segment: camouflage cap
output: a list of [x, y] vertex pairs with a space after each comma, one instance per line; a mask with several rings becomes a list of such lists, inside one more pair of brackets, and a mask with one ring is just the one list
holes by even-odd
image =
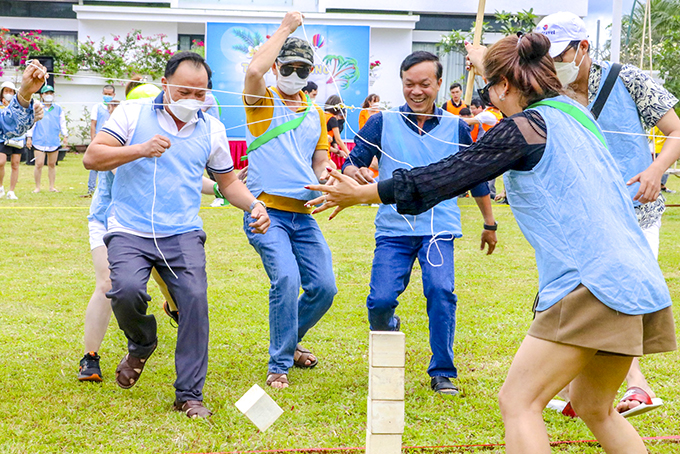
[[302, 39], [295, 37], [288, 37], [282, 47], [277, 58], [277, 61], [282, 64], [300, 62], [313, 66], [314, 62], [314, 56], [312, 48], [308, 42]]

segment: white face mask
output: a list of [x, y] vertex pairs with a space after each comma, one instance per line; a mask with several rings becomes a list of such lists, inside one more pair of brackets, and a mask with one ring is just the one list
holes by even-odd
[[195, 99], [179, 99], [178, 101], [174, 101], [171, 96], [170, 91], [168, 91], [168, 97], [170, 100], [170, 106], [167, 106], [172, 113], [181, 121], [186, 123], [192, 120], [203, 105], [202, 101]]
[[575, 64], [575, 60], [577, 56], [577, 53], [575, 53], [573, 61], [568, 63], [564, 62], [554, 62], [558, 79], [559, 79], [563, 86], [565, 87], [574, 82], [578, 76], [580, 66], [583, 61], [585, 57], [585, 52], [582, 58], [578, 65]]
[[54, 96], [52, 95], [45, 95], [43, 98], [44, 102], [49, 103], [50, 103], [54, 100]]
[[10, 102], [14, 96], [15, 95], [13, 95], [9, 93], [5, 93], [4, 95], [4, 99], [8, 102]]
[[307, 80], [299, 77], [295, 71], [292, 74], [286, 77], [282, 76], [279, 72], [277, 82], [277, 87], [285, 94], [290, 96], [294, 95], [304, 88], [307, 84]]

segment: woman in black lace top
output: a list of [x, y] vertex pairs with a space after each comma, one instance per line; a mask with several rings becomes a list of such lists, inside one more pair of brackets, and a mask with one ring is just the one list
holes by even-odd
[[583, 108], [560, 94], [561, 87], [548, 51], [550, 44], [544, 35], [532, 33], [521, 37], [509, 36], [496, 43], [483, 55], [480, 49], [467, 46], [471, 63], [489, 82], [485, 88], [493, 104], [507, 116], [478, 142], [441, 161], [425, 167], [395, 171], [391, 178], [366, 186], [333, 171], [334, 186], [309, 186], [325, 194], [307, 204], [324, 204], [316, 212], [335, 207], [331, 218], [344, 208], [359, 203], [395, 204], [401, 214], [418, 214], [481, 183], [507, 172], [507, 194], [518, 224], [535, 250], [539, 276], [539, 297], [536, 303], [536, 316], [512, 363], [498, 398], [505, 427], [506, 448], [509, 454], [550, 453], [549, 440], [541, 412], [556, 393], [570, 382], [570, 399], [575, 411], [589, 427], [607, 453], [647, 453], [644, 443], [631, 425], [613, 409], [613, 401], [634, 356], [676, 349], [670, 294], [651, 249], [638, 246], [645, 243], [625, 187], [599, 128]]

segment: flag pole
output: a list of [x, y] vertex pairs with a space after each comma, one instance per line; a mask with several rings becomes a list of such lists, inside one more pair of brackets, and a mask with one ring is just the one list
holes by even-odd
[[[474, 34], [473, 41], [473, 45], [478, 45], [481, 43], [481, 39], [485, 7], [485, 0], [479, 0], [477, 13], [476, 17]], [[468, 78], [464, 101], [469, 106], [472, 98], [476, 73], [475, 68], [471, 66], [468, 76]]]

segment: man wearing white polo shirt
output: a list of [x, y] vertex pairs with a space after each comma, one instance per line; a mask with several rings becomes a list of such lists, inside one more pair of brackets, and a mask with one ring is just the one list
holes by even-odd
[[191, 417], [206, 418], [212, 414], [203, 404], [202, 389], [206, 378], [208, 355], [208, 307], [204, 244], [206, 237], [198, 214], [201, 197], [202, 175], [206, 166], [214, 174], [221, 192], [231, 204], [251, 213], [253, 232], [264, 233], [270, 223], [265, 207], [255, 199], [235, 175], [224, 126], [216, 119], [200, 112], [212, 72], [203, 58], [193, 52], [179, 52], [168, 61], [162, 81], [164, 91], [156, 98], [121, 105], [89, 146], [83, 160], [85, 168], [103, 171], [117, 168], [112, 190], [112, 202], [107, 212], [108, 232], [104, 239], [107, 247], [112, 289], [106, 294], [112, 301], [112, 309], [128, 340], [128, 353], [116, 369], [116, 383], [126, 389], [136, 384], [148, 359], [157, 346], [156, 322], [154, 316], [146, 313], [150, 297], [145, 290], [152, 266], [157, 269], [178, 307], [179, 321], [175, 358], [177, 378], [174, 384], [176, 391], [175, 409]]

